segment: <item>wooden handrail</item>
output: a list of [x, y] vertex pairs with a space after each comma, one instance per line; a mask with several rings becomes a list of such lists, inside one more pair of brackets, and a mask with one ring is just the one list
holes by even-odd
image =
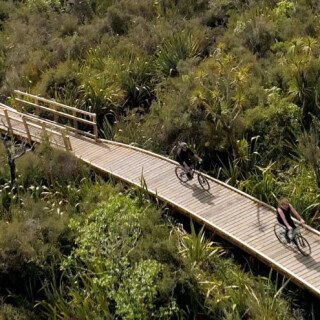
[[[73, 131], [92, 137], [96, 140], [98, 139], [98, 134], [96, 114], [91, 112], [86, 111], [50, 100], [37, 96], [18, 90], [14, 90], [15, 95], [19, 97], [14, 97], [14, 99], [17, 103], [17, 107], [22, 104], [26, 104], [34, 108], [36, 116], [40, 115], [39, 109], [49, 112], [53, 114], [54, 118], [54, 122], [58, 122], [59, 116], [69, 119], [73, 121]], [[78, 125], [79, 122], [87, 125], [92, 126], [92, 133], [87, 132], [80, 129]], [[66, 110], [71, 110], [72, 114], [62, 111], [56, 109], [59, 108]], [[78, 116], [78, 114], [85, 116], [87, 116], [92, 120], [88, 120]], [[34, 101], [34, 102], [29, 101], [24, 98], [28, 98]], [[39, 102], [40, 101], [46, 105], [40, 105]]]
[[[11, 112], [15, 113], [19, 115], [21, 115], [21, 112], [20, 112], [15, 109], [9, 107], [1, 103], [0, 104], [0, 108], [2, 108], [4, 110], [9, 110]], [[26, 118], [27, 119], [34, 122], [40, 123], [41, 121], [38, 117], [28, 114], [23, 114]], [[61, 129], [65, 128], [65, 126], [52, 122], [50, 122], [50, 126], [55, 127]], [[19, 121], [20, 118], [17, 118], [15, 119]], [[11, 118], [13, 118], [12, 115]]]
[[18, 95], [25, 96], [38, 101], [43, 101], [41, 102], [47, 103], [51, 105], [72, 111], [74, 111], [91, 117], [96, 114], [91, 112], [86, 111], [73, 107], [51, 100], [47, 99], [34, 95], [18, 90], [14, 90], [14, 93]]
[[[21, 133], [26, 133], [29, 143], [32, 143], [32, 138], [40, 139], [40, 138], [32, 133], [29, 127], [36, 128], [44, 134], [48, 133], [54, 135], [52, 136], [57, 136], [63, 140], [63, 144], [60, 144], [52, 140], [50, 143], [63, 147], [67, 150], [72, 150], [70, 138], [67, 134], [66, 128], [58, 126], [62, 132], [56, 131], [51, 129], [47, 127], [45, 121], [41, 121], [35, 117], [36, 123], [27, 121], [28, 116], [23, 114], [21, 117], [16, 117], [8, 115], [8, 110], [4, 106], [6, 105], [0, 104], [0, 108], [4, 109], [3, 110], [3, 114], [0, 110], [0, 115], [6, 118], [7, 123], [10, 133], [14, 136], [14, 131]], [[11, 120], [16, 122], [23, 123], [25, 130], [17, 128], [12, 128]], [[18, 113], [17, 111], [14, 112]]]
[[[68, 126], [64, 126], [51, 121], [46, 119], [46, 120], [49, 126], [50, 123], [50, 127], [55, 127], [60, 130], [62, 129], [62, 130], [67, 127], [68, 130], [71, 131], [79, 132], [81, 130], [78, 130], [72, 127]], [[27, 119], [34, 122], [39, 123], [41, 118], [34, 115], [28, 114], [24, 114]], [[0, 108], [10, 110], [10, 112], [15, 112], [13, 113], [21, 114], [21, 112], [7, 106], [1, 103], [0, 104]], [[97, 135], [96, 137], [94, 133], [84, 132], [86, 131], [81, 131], [82, 135], [90, 137], [95, 139], [96, 141], [97, 139]], [[96, 129], [95, 129], [96, 131], [98, 130]]]
[[59, 111], [54, 110], [50, 108], [40, 105], [24, 100], [18, 98], [14, 98], [15, 101], [17, 101], [22, 104], [26, 104], [34, 108], [42, 109], [43, 110], [63, 117], [68, 118], [74, 121], [80, 122], [93, 126], [96, 124], [95, 122], [81, 118]]

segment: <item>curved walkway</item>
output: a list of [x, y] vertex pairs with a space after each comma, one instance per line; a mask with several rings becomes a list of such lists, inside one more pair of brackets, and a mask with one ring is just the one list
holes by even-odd
[[[302, 233], [308, 240], [312, 249], [311, 255], [307, 257], [303, 256], [293, 247], [288, 248], [279, 243], [273, 232], [273, 227], [275, 223], [275, 209], [238, 190], [211, 177], [208, 177], [211, 187], [209, 192], [204, 191], [195, 179], [186, 184], [179, 183], [174, 171], [177, 162], [141, 149], [118, 143], [99, 139], [95, 140], [71, 133], [69, 137], [72, 151], [76, 156], [96, 170], [139, 187], [143, 186], [145, 181], [148, 192], [175, 207], [182, 212], [213, 230], [223, 237], [262, 261], [299, 285], [307, 289], [320, 298], [320, 233], [312, 228], [301, 228]], [[27, 135], [24, 123], [17, 120], [11, 120], [12, 131], [17, 137], [30, 139]], [[27, 116], [7, 107], [7, 113], [15, 119], [26, 117], [29, 124], [37, 118]], [[7, 132], [8, 128], [5, 115], [0, 112], [0, 131]], [[31, 140], [41, 141], [41, 128], [34, 126]], [[56, 126], [51, 122], [46, 122], [46, 126], [54, 136]], [[56, 143], [57, 147], [62, 147], [63, 143]]]

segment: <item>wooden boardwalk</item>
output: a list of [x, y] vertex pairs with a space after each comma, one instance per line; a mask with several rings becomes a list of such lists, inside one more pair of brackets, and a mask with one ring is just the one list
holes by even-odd
[[96, 170], [136, 186], [141, 187], [141, 180], [142, 174], [146, 183], [148, 192], [175, 207], [182, 212], [213, 230], [221, 236], [265, 263], [300, 286], [307, 289], [320, 298], [320, 233], [309, 227], [301, 229], [302, 234], [306, 237], [312, 248], [311, 256], [304, 256], [292, 247], [286, 247], [279, 243], [272, 229], [276, 221], [274, 209], [252, 197], [229, 186], [211, 177], [208, 177], [211, 188], [209, 192], [204, 191], [195, 179], [186, 184], [180, 183], [175, 174], [176, 162], [166, 158], [147, 151], [119, 143], [98, 139], [93, 130], [93, 137], [83, 136], [74, 131], [66, 130], [60, 125], [18, 112], [0, 103], [0, 132], [10, 132], [17, 137], [31, 141], [41, 141], [41, 135], [45, 131], [55, 146], [71, 150], [75, 155]]

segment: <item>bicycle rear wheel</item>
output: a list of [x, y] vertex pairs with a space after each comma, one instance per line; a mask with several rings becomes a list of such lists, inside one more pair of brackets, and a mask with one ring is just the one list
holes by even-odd
[[198, 179], [199, 183], [204, 190], [208, 191], [210, 189], [210, 185], [208, 181], [205, 176], [204, 176], [200, 173], [198, 173]]
[[299, 251], [305, 256], [307, 256], [311, 254], [311, 247], [307, 240], [300, 234], [299, 234], [295, 237], [294, 241]]
[[285, 244], [289, 243], [288, 242], [286, 236], [286, 230], [278, 223], [277, 222], [274, 226], [274, 232], [276, 236], [280, 243]]
[[188, 182], [189, 179], [185, 171], [182, 167], [178, 166], [175, 169], [175, 173], [179, 180], [184, 183]]

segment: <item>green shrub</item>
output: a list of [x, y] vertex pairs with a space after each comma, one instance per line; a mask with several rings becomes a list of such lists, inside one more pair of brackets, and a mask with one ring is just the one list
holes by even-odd
[[59, 35], [59, 36], [63, 38], [65, 37], [74, 35], [74, 33], [78, 31], [78, 20], [74, 17], [68, 14], [64, 13], [59, 16], [59, 25], [56, 26], [57, 29], [58, 27]]
[[202, 11], [206, 9], [209, 1], [207, 0], [195, 0], [197, 1], [189, 0], [164, 0], [162, 1], [157, 1], [155, 5], [156, 5], [157, 11], [159, 16], [170, 16], [175, 17], [181, 15], [181, 16], [185, 16], [189, 18], [197, 13], [197, 11]]
[[[77, 247], [63, 264], [69, 279], [75, 277], [79, 279], [59, 294], [55, 290], [51, 293], [53, 298], [57, 293], [56, 300], [50, 302], [59, 307], [55, 311], [47, 303], [42, 302], [49, 318], [63, 314], [70, 316], [75, 316], [80, 319], [84, 319], [82, 315], [94, 315], [108, 319], [113, 312], [124, 319], [144, 319], [152, 315], [152, 318], [169, 319], [176, 309], [173, 299], [163, 292], [159, 297], [160, 285], [164, 274], [168, 275], [161, 263], [149, 258], [142, 260], [136, 260], [136, 255], [132, 254], [135, 261], [130, 263], [130, 256], [136, 245], [137, 241], [144, 231], [141, 227], [141, 220], [146, 219], [149, 214], [153, 215], [152, 210], [139, 208], [136, 201], [131, 200], [128, 196], [109, 197], [108, 202], [101, 203], [97, 209], [84, 219], [71, 220], [71, 227], [77, 234], [76, 242]], [[76, 299], [71, 299], [66, 306], [68, 295], [72, 292], [80, 297], [90, 296], [90, 300], [83, 308]], [[79, 260], [85, 273], [76, 275], [71, 275], [72, 269], [76, 268]], [[100, 300], [104, 296], [104, 303]], [[85, 293], [83, 286], [87, 288]], [[110, 307], [115, 304], [115, 308]]]
[[16, 167], [17, 165], [17, 171], [19, 184], [21, 184], [25, 187], [27, 187], [33, 185], [42, 185], [45, 181], [45, 172], [42, 167], [40, 158], [35, 154], [33, 152], [29, 152], [17, 160]]
[[69, 91], [71, 91], [76, 87], [78, 87], [79, 83], [78, 66], [76, 62], [70, 60], [65, 62], [59, 63], [57, 67], [48, 71], [42, 75], [42, 79], [37, 85], [37, 92], [39, 92], [46, 96], [54, 97], [57, 95], [62, 98], [67, 95]]
[[96, 15], [104, 15], [107, 11], [110, 6], [114, 5], [117, 1], [115, 0], [89, 0], [89, 3], [93, 11]]
[[29, 10], [34, 11], [38, 13], [42, 13], [46, 12], [51, 9], [58, 10], [62, 9], [61, 8], [61, 1], [57, 0], [27, 0], [26, 3], [26, 5], [31, 9]]
[[107, 20], [112, 31], [116, 34], [121, 35], [127, 33], [130, 21], [130, 17], [124, 13], [121, 9], [116, 6], [110, 6], [107, 11]]
[[317, 212], [320, 206], [320, 197], [315, 175], [312, 169], [306, 168], [304, 163], [293, 163], [291, 167], [282, 174], [280, 175], [281, 179], [279, 186], [280, 187], [279, 194], [279, 198], [284, 197], [288, 198], [293, 205], [297, 210], [304, 218], [307, 224], [313, 223], [314, 228], [319, 226], [319, 218], [317, 218]]
[[59, 149], [53, 149], [48, 142], [44, 142], [37, 148], [35, 153], [28, 153], [17, 160], [17, 170], [20, 175], [18, 182], [23, 184], [23, 186], [27, 187], [31, 185], [40, 186], [43, 184], [50, 186], [50, 184], [66, 185], [74, 183], [79, 183], [82, 178], [89, 175], [89, 169], [70, 153]]
[[2, 185], [10, 179], [10, 174], [8, 165], [6, 165], [7, 161], [7, 157], [5, 148], [2, 141], [0, 141], [0, 160], [3, 165], [0, 168], [0, 185]]
[[0, 320], [34, 320], [36, 319], [36, 315], [32, 312], [21, 307], [15, 307], [9, 304], [4, 303], [0, 303]]
[[185, 33], [181, 33], [183, 34], [173, 36], [172, 38], [166, 39], [164, 43], [161, 45], [157, 54], [157, 63], [161, 71], [167, 76], [171, 75], [175, 75], [177, 71], [177, 65], [180, 60], [185, 60], [189, 58], [195, 57], [201, 53], [201, 44], [200, 39], [196, 38], [191, 34]]
[[81, 1], [73, 1], [72, 5], [70, 6], [68, 11], [72, 14], [76, 16], [78, 18], [79, 22], [83, 24], [90, 21], [93, 17], [93, 12], [88, 0], [85, 0]]

